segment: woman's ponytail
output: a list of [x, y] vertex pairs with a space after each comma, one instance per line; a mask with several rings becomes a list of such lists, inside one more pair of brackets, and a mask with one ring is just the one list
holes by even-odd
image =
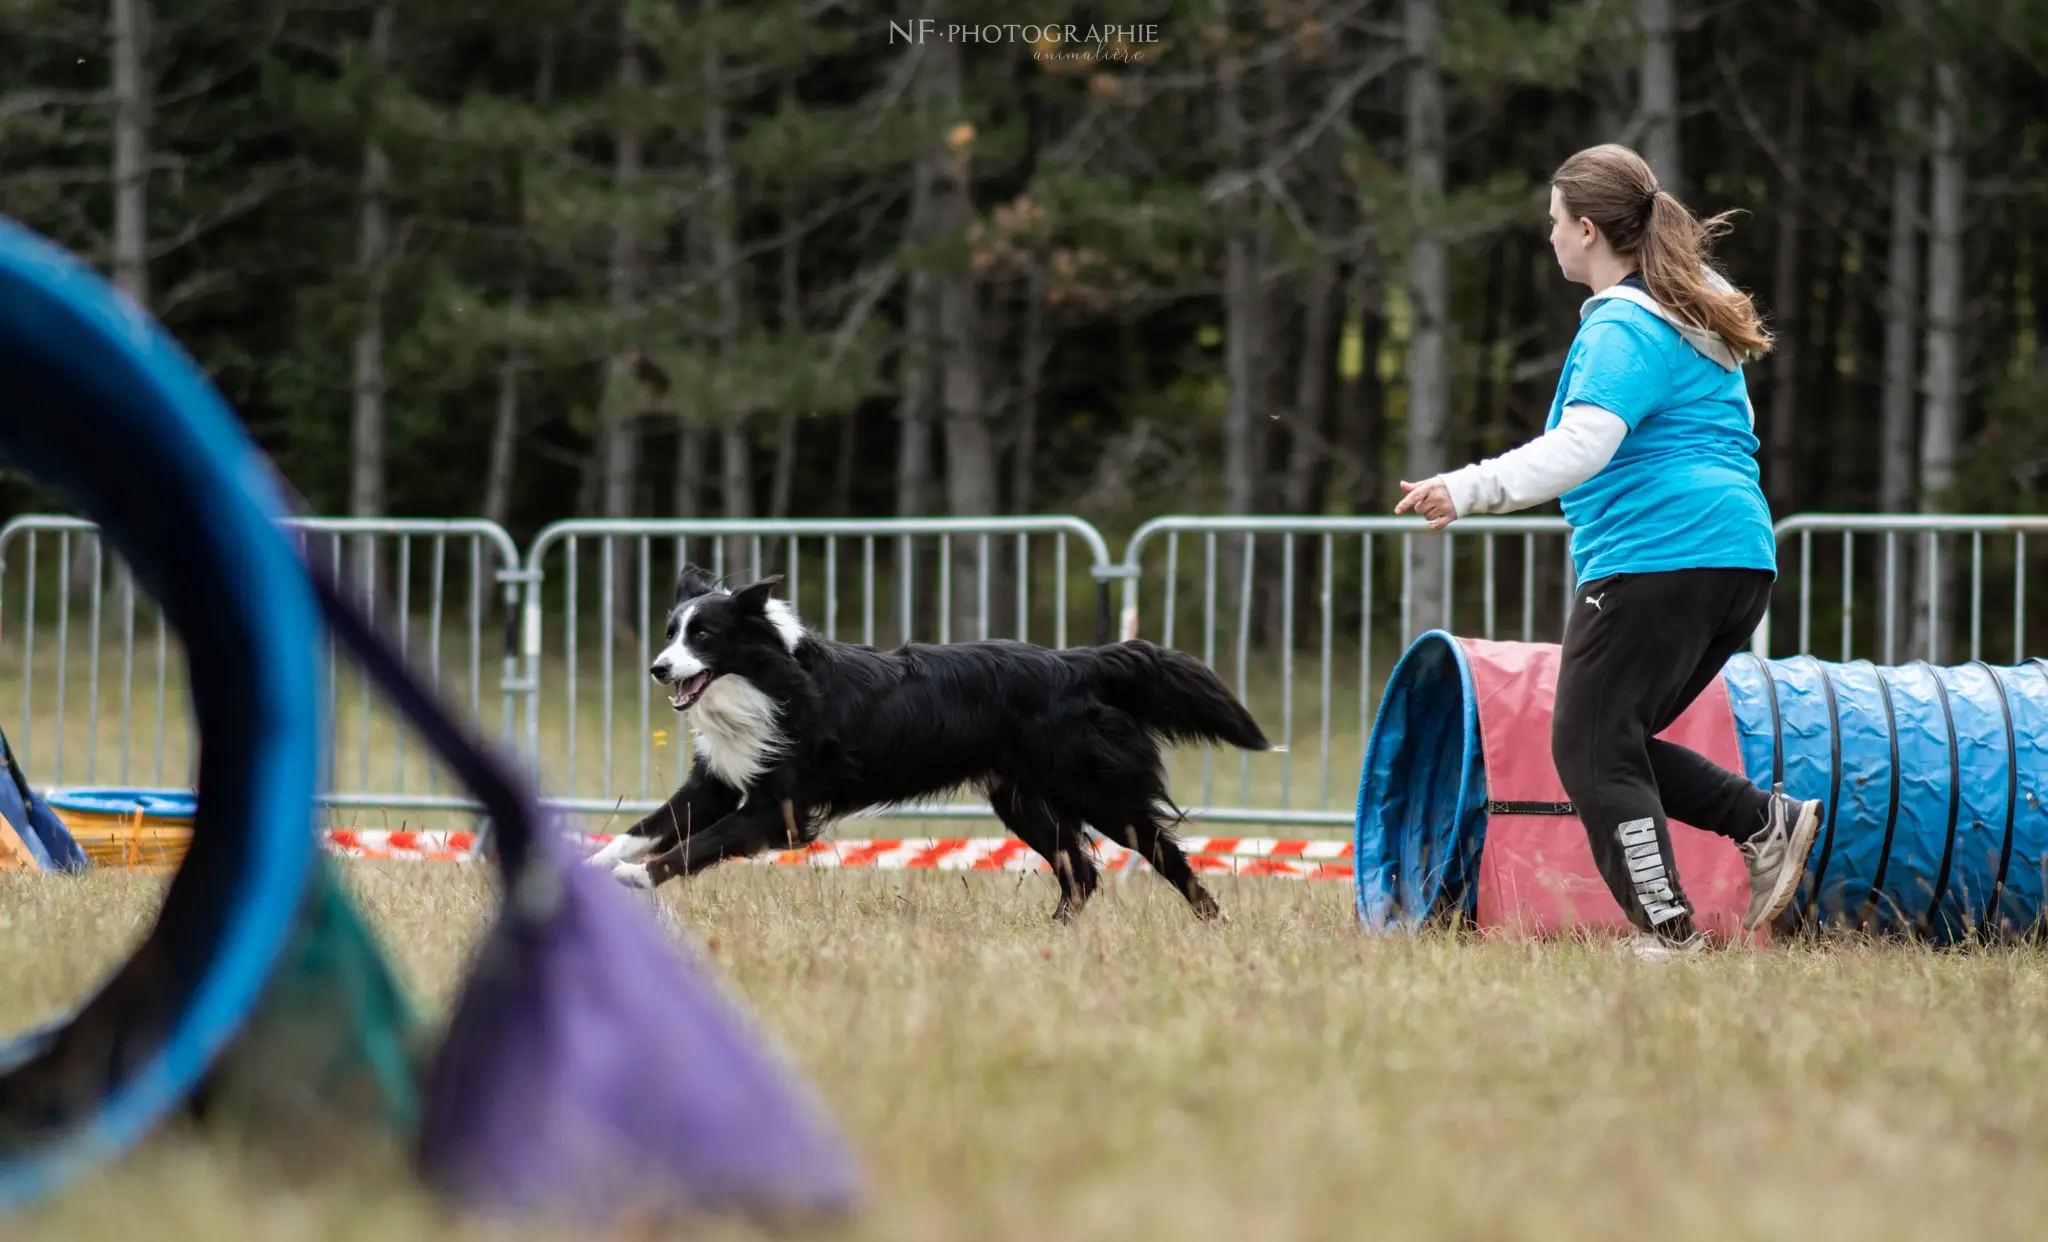
[[1563, 163], [1551, 180], [1571, 217], [1591, 220], [1618, 255], [1634, 260], [1651, 296], [1680, 318], [1721, 337], [1740, 356], [1756, 357], [1769, 353], [1773, 343], [1748, 295], [1735, 288], [1711, 267], [1711, 242], [1726, 232], [1732, 212], [1699, 221], [1678, 199], [1659, 188], [1649, 167], [1636, 152], [1614, 143], [1579, 151]]

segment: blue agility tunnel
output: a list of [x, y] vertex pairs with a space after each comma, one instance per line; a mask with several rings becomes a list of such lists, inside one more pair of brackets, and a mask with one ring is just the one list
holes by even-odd
[[[1823, 822], [1800, 891], [1774, 931], [1841, 925], [1946, 944], [1976, 934], [2028, 934], [2048, 929], [2048, 660], [2009, 666], [1829, 663], [1806, 656], [1768, 661], [1746, 653], [1729, 660], [1721, 679], [1665, 736], [1741, 769], [1757, 785], [1824, 802]], [[1620, 915], [1594, 871], [1573, 806], [1565, 800], [1549, 760], [1556, 645], [1478, 642], [1434, 631], [1417, 638], [1389, 678], [1363, 759], [1355, 841], [1358, 916], [1370, 930], [1410, 928], [1446, 912], [1487, 927], [1616, 924]], [[1673, 833], [1681, 877], [1707, 923], [1734, 917], [1746, 901], [1746, 881], [1727, 841], [1687, 829]]]
[[313, 809], [322, 720], [315, 593], [279, 522], [288, 512], [265, 463], [199, 367], [138, 306], [114, 293], [86, 264], [12, 222], [0, 217], [0, 370], [8, 391], [0, 416], [0, 452], [94, 519], [186, 643], [201, 749], [193, 846], [146, 941], [73, 1014], [0, 1045], [0, 1208], [34, 1199], [124, 1149], [186, 1100], [251, 1015], [286, 948], [314, 870]]
[[2012, 933], [2042, 929], [2048, 898], [2048, 661], [1998, 667], [1979, 662], [1939, 669], [1923, 662], [1882, 668], [1866, 662], [1830, 663], [1807, 657], [1765, 661], [1745, 654], [1730, 661], [1724, 672], [1748, 776], [1763, 786], [1782, 780], [1789, 794], [1823, 800], [1826, 808], [1807, 878], [1785, 921], [1849, 925], [1947, 943], [1979, 930]]
[[1374, 931], [1413, 925], [1447, 906], [1469, 917], [1476, 908], [1476, 873], [1488, 821], [1486, 774], [1478, 709], [1479, 691], [1465, 647], [1445, 632], [1435, 630], [1416, 638], [1388, 678], [1367, 744], [1361, 774], [1354, 846], [1358, 916]]

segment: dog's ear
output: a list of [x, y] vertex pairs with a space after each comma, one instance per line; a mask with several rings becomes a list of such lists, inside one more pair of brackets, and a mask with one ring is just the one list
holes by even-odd
[[735, 603], [745, 609], [764, 612], [766, 603], [772, 596], [772, 588], [782, 580], [779, 576], [770, 576], [747, 586], [736, 593], [733, 598]]
[[716, 578], [695, 564], [685, 564], [679, 575], [674, 603], [680, 604], [687, 600], [696, 598], [722, 590]]

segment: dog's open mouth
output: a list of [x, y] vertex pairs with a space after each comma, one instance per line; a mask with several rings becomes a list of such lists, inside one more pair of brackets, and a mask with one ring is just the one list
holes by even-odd
[[683, 680], [671, 684], [670, 704], [678, 712], [685, 711], [699, 699], [707, 689], [714, 677], [712, 671], [706, 670]]

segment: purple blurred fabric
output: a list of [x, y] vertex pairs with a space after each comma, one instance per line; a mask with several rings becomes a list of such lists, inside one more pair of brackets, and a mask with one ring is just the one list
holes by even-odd
[[520, 1215], [608, 1216], [623, 1211], [682, 1209], [777, 1215], [839, 1211], [853, 1205], [860, 1181], [853, 1160], [819, 1108], [703, 968], [685, 965], [652, 921], [606, 873], [581, 865], [557, 834], [543, 831], [458, 1004], [429, 1081], [419, 1156], [431, 1179], [466, 1203]]
[[860, 1191], [857, 1165], [822, 1109], [694, 953], [682, 954], [608, 874], [586, 866], [511, 766], [460, 726], [317, 565], [308, 565], [330, 625], [486, 809], [507, 893], [503, 910], [467, 980], [426, 1083], [417, 1159], [427, 1178], [464, 1205], [500, 1216], [609, 1218], [665, 1212], [734, 1212], [777, 1218], [837, 1212], [852, 1206]]

